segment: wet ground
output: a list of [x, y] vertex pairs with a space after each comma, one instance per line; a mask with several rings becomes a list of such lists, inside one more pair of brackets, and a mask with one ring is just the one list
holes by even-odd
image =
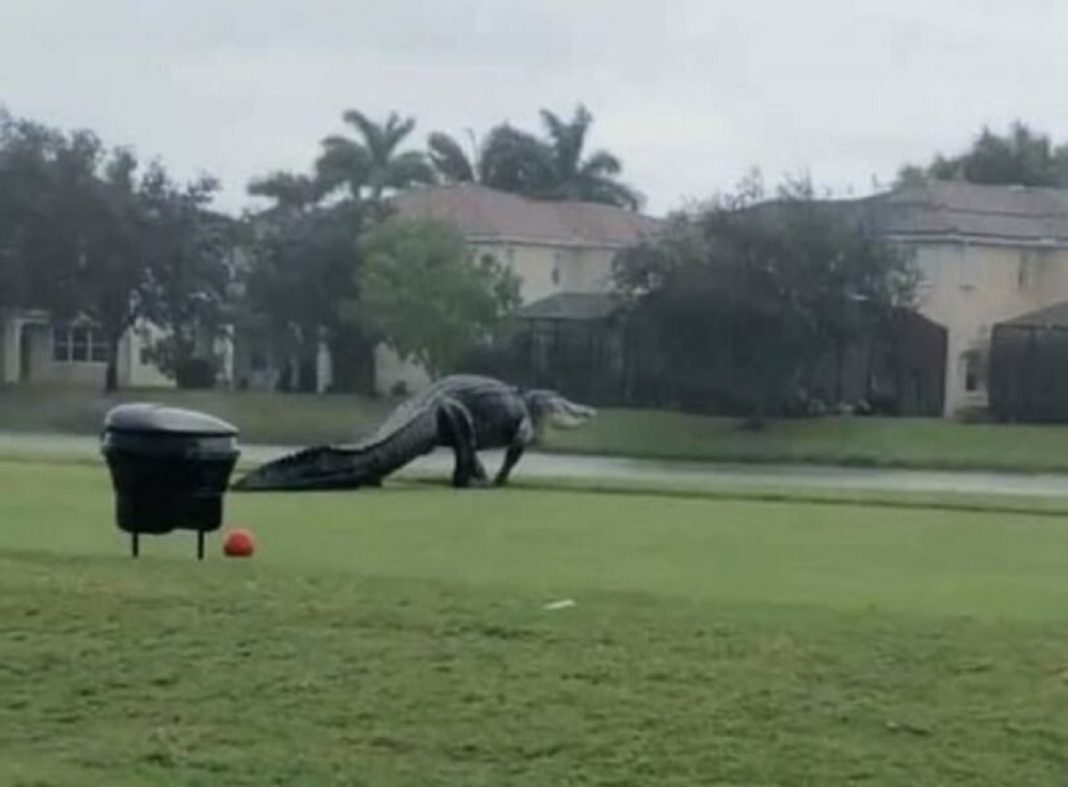
[[[687, 462], [671, 462], [611, 457], [529, 453], [516, 468], [514, 478], [556, 478], [679, 485], [694, 485], [715, 489], [745, 489], [771, 487], [776, 489], [901, 491], [905, 492], [999, 494], [1050, 497], [1068, 496], [1068, 476], [1048, 474], [1024, 475], [1000, 473], [852, 468], [808, 465], [730, 465]], [[98, 441], [93, 437], [43, 434], [0, 433], [0, 456], [27, 456], [99, 459]], [[452, 457], [448, 451], [438, 451], [413, 463], [402, 471], [402, 475], [441, 475], [444, 479], [450, 473]], [[293, 449], [285, 446], [242, 445], [242, 460], [257, 463], [277, 457]], [[493, 474], [501, 461], [502, 452], [487, 452], [482, 456], [487, 468]]]

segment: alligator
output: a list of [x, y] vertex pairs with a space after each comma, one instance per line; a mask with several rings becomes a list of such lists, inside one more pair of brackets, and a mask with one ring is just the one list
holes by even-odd
[[456, 487], [486, 486], [491, 483], [477, 453], [479, 449], [506, 448], [504, 460], [492, 483], [498, 486], [504, 485], [523, 454], [548, 425], [568, 429], [582, 424], [595, 416], [595, 409], [571, 402], [554, 391], [541, 389], [524, 390], [492, 378], [473, 375], [446, 376], [397, 407], [373, 433], [355, 443], [311, 447], [266, 463], [239, 480], [232, 488], [247, 491], [346, 489], [381, 485], [383, 478], [437, 447], [453, 448], [455, 460], [451, 484]]

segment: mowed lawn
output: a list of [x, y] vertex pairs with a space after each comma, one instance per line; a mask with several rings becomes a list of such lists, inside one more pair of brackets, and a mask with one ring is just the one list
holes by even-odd
[[[468, 491], [417, 485], [341, 494], [228, 496], [228, 522], [253, 528], [260, 550], [252, 561], [226, 561], [213, 537], [208, 561], [197, 563], [189, 533], [144, 541], [144, 558], [133, 562], [111, 519], [111, 492], [103, 467], [0, 463], [0, 785], [726, 785], [865, 784], [1060, 785], [1068, 782], [1068, 520], [1057, 517], [522, 490]], [[573, 607], [544, 608], [569, 598]]]

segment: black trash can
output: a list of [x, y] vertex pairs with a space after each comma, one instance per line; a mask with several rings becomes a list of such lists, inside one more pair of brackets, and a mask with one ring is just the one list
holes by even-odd
[[139, 535], [144, 534], [166, 534], [178, 528], [197, 531], [197, 554], [202, 560], [204, 551], [204, 534], [218, 529], [222, 523], [223, 498], [239, 454], [237, 443], [238, 429], [226, 422], [204, 413], [152, 404], [128, 404], [114, 407], [105, 418], [101, 448], [110, 470], [116, 498], [116, 522], [118, 527], [131, 535], [132, 554], [139, 555]]

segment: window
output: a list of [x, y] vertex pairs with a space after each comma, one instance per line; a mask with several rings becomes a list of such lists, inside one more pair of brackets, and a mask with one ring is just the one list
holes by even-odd
[[70, 341], [71, 349], [71, 360], [75, 362], [89, 362], [89, 329], [84, 327], [72, 328]]
[[107, 363], [108, 359], [108, 349], [103, 337], [98, 332], [90, 345], [90, 361], [97, 363]]
[[973, 349], [963, 353], [964, 379], [964, 385], [966, 392], [971, 393], [980, 390], [983, 384], [983, 360], [982, 353], [978, 350]]
[[564, 254], [560, 251], [556, 251], [554, 254], [554, 266], [551, 272], [551, 280], [554, 285], [559, 285], [561, 277], [561, 270], [564, 259]]
[[107, 363], [107, 347], [103, 336], [99, 330], [86, 325], [64, 325], [53, 326], [52, 360], [59, 363]]
[[70, 333], [69, 328], [53, 327], [53, 360], [59, 362], [66, 362], [70, 360], [71, 351], [70, 346]]

